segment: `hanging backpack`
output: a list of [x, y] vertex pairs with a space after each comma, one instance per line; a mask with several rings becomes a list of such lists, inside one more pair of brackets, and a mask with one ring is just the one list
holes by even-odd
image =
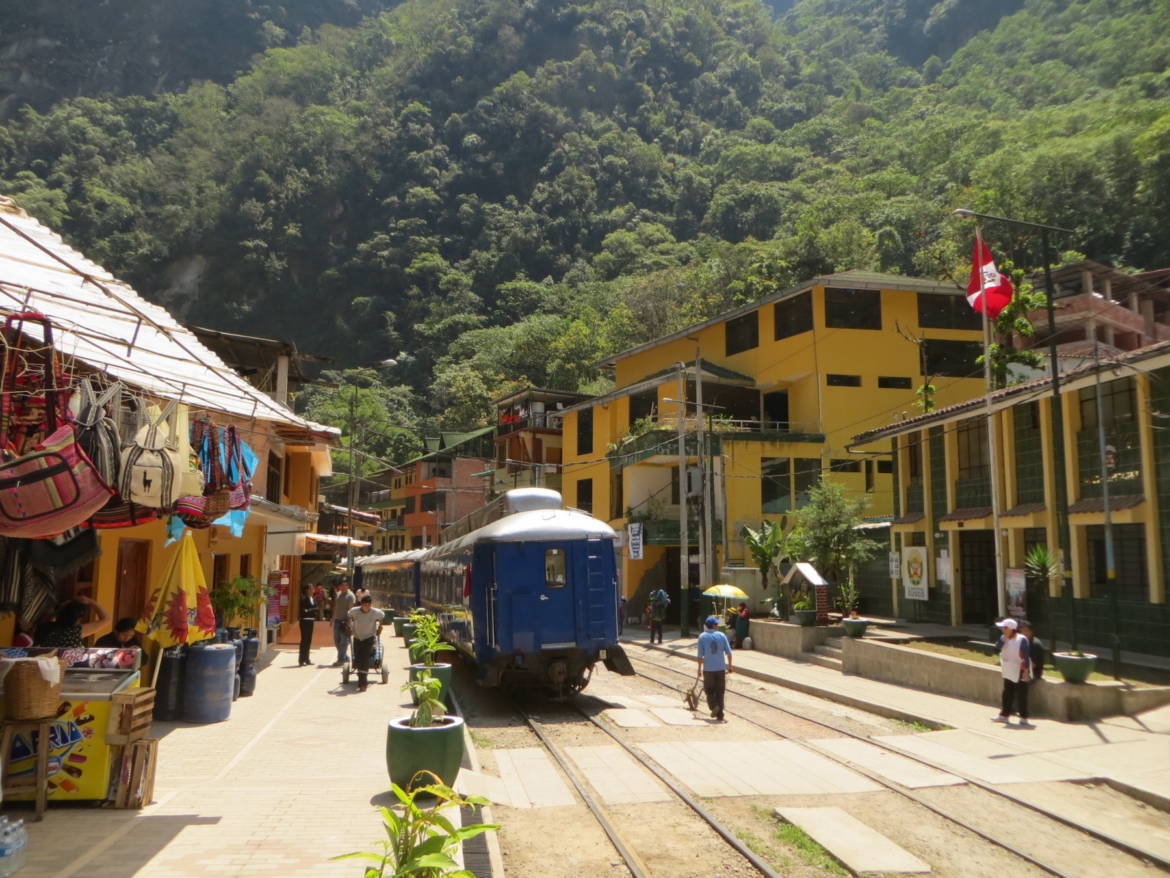
[[122, 499], [128, 502], [156, 509], [168, 509], [178, 497], [178, 480], [185, 462], [180, 460], [177, 439], [172, 421], [177, 404], [173, 399], [166, 406], [158, 419], [141, 427], [131, 443], [124, 448], [122, 453], [119, 489]]
[[79, 409], [74, 423], [77, 441], [103, 478], [109, 485], [117, 485], [120, 472], [121, 445], [117, 424], [109, 414], [107, 406], [119, 392], [121, 385], [117, 381], [98, 397], [88, 379], [82, 379], [78, 387]]

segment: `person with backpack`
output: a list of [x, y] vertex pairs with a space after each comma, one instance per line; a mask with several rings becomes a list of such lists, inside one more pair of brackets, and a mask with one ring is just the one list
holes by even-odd
[[1020, 633], [1018, 621], [1009, 617], [995, 623], [1003, 633], [998, 643], [1003, 681], [1003, 688], [1000, 713], [992, 720], [996, 722], [1009, 723], [1014, 702], [1020, 720], [1019, 727], [1032, 728], [1028, 720], [1028, 684], [1031, 679], [1031, 659], [1028, 639]]
[[1046, 648], [1042, 641], [1034, 635], [1032, 624], [1027, 620], [1022, 620], [1018, 623], [1021, 634], [1029, 641], [1029, 653], [1031, 664], [1031, 676], [1034, 683], [1042, 678], [1047, 654]]
[[657, 642], [661, 644], [663, 640], [663, 624], [665, 620], [667, 609], [670, 603], [670, 598], [664, 589], [659, 588], [650, 595], [650, 642], [654, 643], [657, 634]]
[[713, 615], [704, 620], [705, 629], [698, 639], [697, 643], [699, 676], [702, 680], [711, 717], [718, 722], [724, 722], [724, 701], [727, 675], [732, 671], [732, 650], [726, 635], [718, 630], [719, 619]]

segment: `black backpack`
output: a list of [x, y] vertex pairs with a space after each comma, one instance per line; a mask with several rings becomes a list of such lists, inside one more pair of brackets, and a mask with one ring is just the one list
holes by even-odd
[[101, 396], [97, 395], [88, 379], [83, 379], [79, 385], [79, 410], [74, 423], [77, 441], [107, 485], [116, 486], [120, 475], [121, 443], [117, 425], [106, 408], [122, 388], [119, 382], [114, 382]]

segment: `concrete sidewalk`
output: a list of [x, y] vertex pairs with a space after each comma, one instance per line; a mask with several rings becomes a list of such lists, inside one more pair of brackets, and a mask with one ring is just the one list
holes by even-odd
[[[1170, 808], [1170, 705], [1135, 715], [1072, 723], [1034, 717], [1032, 730], [991, 722], [998, 711], [992, 707], [947, 696], [845, 674], [837, 670], [749, 650], [738, 650], [733, 657], [736, 673], [897, 719], [919, 722], [943, 731], [900, 737], [891, 743], [916, 752], [947, 770], [993, 783], [1045, 780], [1098, 778], [1160, 808]], [[642, 638], [624, 638], [627, 654], [637, 658], [640, 650], [666, 651], [694, 659], [697, 635], [684, 638], [668, 630], [665, 643], [652, 645]], [[1070, 685], [1053, 682], [1043, 685]]]
[[[44, 822], [29, 824], [28, 863], [21, 878], [125, 878], [136, 875], [164, 878], [179, 876], [301, 876], [354, 878], [362, 873], [361, 861], [330, 862], [330, 857], [357, 850], [380, 851], [377, 842], [385, 837], [376, 806], [391, 804], [384, 752], [387, 720], [409, 713], [409, 696], [399, 690], [406, 677], [406, 652], [389, 630], [383, 635], [390, 685], [373, 682], [364, 694], [353, 683], [342, 688], [333, 648], [314, 649], [312, 666], [297, 668], [297, 651], [280, 650], [258, 678], [256, 695], [235, 701], [229, 721], [210, 725], [156, 723], [151, 735], [161, 738], [154, 803], [138, 812], [50, 804]], [[14, 817], [29, 817], [29, 811], [15, 808], [5, 812]]]

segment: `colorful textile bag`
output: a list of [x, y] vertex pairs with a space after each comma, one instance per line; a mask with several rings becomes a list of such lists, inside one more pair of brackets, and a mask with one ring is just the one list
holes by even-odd
[[[180, 475], [187, 462], [180, 458], [173, 420], [177, 404], [173, 399], [166, 406], [158, 418], [141, 427], [132, 442], [128, 443], [122, 450], [119, 492], [124, 500], [140, 505], [163, 510], [169, 509], [177, 498]], [[165, 424], [170, 430], [166, 435], [162, 429]]]
[[73, 428], [67, 424], [59, 427], [30, 453], [0, 466], [0, 537], [36, 538], [56, 535], [87, 520], [106, 503], [113, 492], [77, 444]]
[[[3, 369], [0, 378], [0, 449], [9, 458], [23, 455], [56, 430], [58, 424], [69, 422], [67, 383], [54, 348], [51, 322], [43, 315], [32, 311], [9, 314], [0, 333], [0, 342], [3, 346]], [[44, 341], [36, 343], [25, 332], [25, 324], [39, 324]]]

